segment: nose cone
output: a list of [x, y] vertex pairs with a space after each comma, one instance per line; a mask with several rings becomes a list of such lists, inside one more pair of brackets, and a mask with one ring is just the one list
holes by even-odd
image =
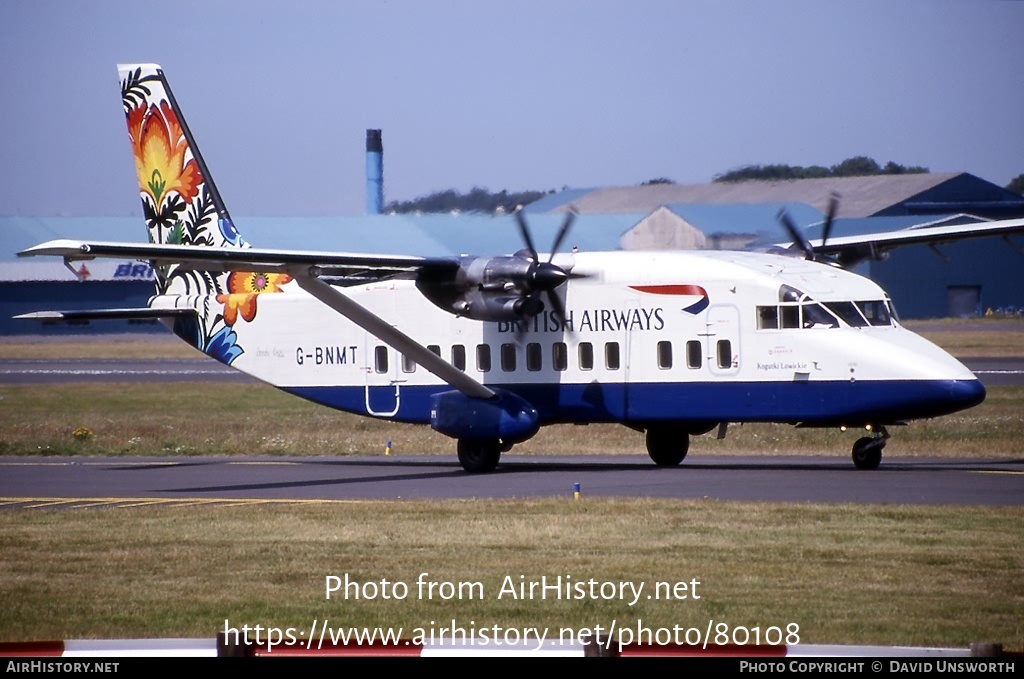
[[950, 400], [957, 410], [966, 409], [977, 405], [983, 402], [986, 396], [986, 389], [978, 379], [972, 380], [957, 380], [952, 383], [950, 391]]

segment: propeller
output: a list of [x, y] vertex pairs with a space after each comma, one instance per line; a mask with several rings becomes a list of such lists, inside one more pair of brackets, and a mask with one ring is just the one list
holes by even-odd
[[524, 316], [532, 317], [544, 310], [544, 303], [541, 299], [541, 293], [547, 293], [547, 298], [553, 308], [564, 322], [566, 317], [564, 305], [554, 290], [573, 276], [552, 262], [569, 231], [577, 213], [573, 210], [568, 211], [555, 239], [547, 262], [541, 262], [523, 212], [519, 209], [514, 215], [532, 264], [525, 280], [529, 292], [522, 300], [519, 308]]
[[[778, 218], [789, 234], [794, 244], [798, 246], [805, 254], [805, 259], [816, 261], [832, 261], [824, 256], [817, 253], [804, 234], [796, 225], [783, 207], [778, 214]], [[839, 196], [834, 191], [831, 195], [825, 219], [823, 223], [822, 238], [822, 247], [826, 244], [831, 233], [834, 218], [838, 208]]]

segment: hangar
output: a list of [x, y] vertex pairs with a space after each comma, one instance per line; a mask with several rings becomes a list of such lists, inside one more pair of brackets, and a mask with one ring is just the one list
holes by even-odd
[[[820, 238], [820, 223], [833, 193], [840, 197], [833, 237], [879, 233], [921, 225], [959, 224], [989, 219], [1006, 219], [1024, 216], [1024, 197], [968, 173], [925, 173], [777, 181], [750, 181], [693, 185], [662, 184], [563, 191], [546, 197], [528, 207], [529, 211], [555, 213], [574, 209], [583, 214], [638, 212], [646, 215], [623, 241], [631, 248], [648, 249], [680, 247], [699, 242], [701, 233], [707, 249], [734, 249], [787, 240], [774, 221], [778, 208], [785, 208], [800, 226], [810, 225], [809, 238]], [[993, 312], [1019, 315], [1024, 306], [1024, 251], [1021, 243], [994, 237], [939, 246], [914, 246], [893, 250], [885, 260], [866, 262], [856, 270], [887, 289], [904, 318], [964, 317]]]
[[[524, 208], [539, 249], [552, 242], [567, 209], [580, 212], [570, 240], [582, 250], [639, 249], [743, 249], [787, 240], [777, 222], [778, 211], [784, 209], [813, 237], [833, 192], [841, 196], [834, 236], [882, 232], [924, 224], [957, 223], [1024, 216], [1024, 198], [965, 172], [778, 181], [572, 189], [550, 195]], [[0, 217], [5, 246], [0, 253], [0, 334], [162, 331], [154, 322], [110, 321], [69, 327], [11, 320], [12, 315], [56, 306], [71, 309], [144, 305], [153, 291], [152, 269], [137, 262], [87, 262], [74, 273], [58, 262], [17, 260], [15, 252], [55, 237], [117, 241], [143, 238], [142, 217]], [[1012, 241], [988, 238], [936, 247], [916, 246], [895, 250], [887, 260], [866, 262], [859, 270], [889, 291], [905, 319], [978, 315], [988, 310], [1017, 313], [1024, 307], [1024, 251]], [[523, 247], [512, 216], [428, 214], [321, 217], [239, 217], [235, 219], [246, 238], [261, 247], [428, 255], [432, 256], [515, 252]]]

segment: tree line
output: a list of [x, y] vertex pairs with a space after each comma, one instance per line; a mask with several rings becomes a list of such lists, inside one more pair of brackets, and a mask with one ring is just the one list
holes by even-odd
[[807, 167], [780, 164], [766, 165], [749, 165], [717, 175], [713, 178], [713, 182], [735, 182], [751, 180], [781, 180], [838, 177], [914, 174], [929, 173], [929, 169], [921, 166], [906, 166], [890, 161], [883, 166], [879, 165], [874, 159], [864, 156], [854, 156], [829, 167], [817, 165]]
[[[465, 194], [452, 189], [436, 192], [408, 201], [392, 201], [386, 205], [385, 212], [408, 213], [432, 213], [469, 212], [492, 213], [500, 211], [512, 212], [519, 206], [526, 205], [554, 192], [550, 190], [509, 192], [505, 190], [493, 192], [481, 187], [475, 187]], [[816, 178], [930, 173], [930, 169], [919, 166], [906, 166], [890, 161], [880, 166], [874, 159], [864, 156], [857, 156], [849, 158], [829, 167], [815, 165], [807, 167], [779, 164], [745, 166], [714, 176], [713, 182], [738, 182], [752, 180], [782, 180]], [[1024, 194], [1024, 173], [1011, 180], [1005, 188], [1016, 193]], [[662, 176], [641, 182], [641, 185], [664, 184], [675, 184], [673, 180]]]
[[510, 192], [503, 190], [495, 193], [480, 187], [475, 187], [465, 194], [452, 189], [436, 192], [408, 201], [392, 201], [384, 207], [384, 212], [407, 213], [423, 212], [428, 213], [470, 212], [491, 213], [499, 211], [512, 212], [519, 206], [526, 205], [554, 192], [552, 191], [530, 191]]

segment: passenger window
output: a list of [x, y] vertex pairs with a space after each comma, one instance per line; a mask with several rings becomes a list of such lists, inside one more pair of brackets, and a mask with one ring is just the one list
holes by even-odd
[[466, 364], [466, 356], [465, 347], [462, 345], [452, 345], [451, 355], [452, 363], [457, 369], [464, 371]]
[[539, 371], [542, 367], [542, 346], [538, 343], [528, 343], [526, 347], [526, 366], [528, 371]]
[[402, 368], [403, 372], [408, 373], [415, 372], [417, 364], [411, 358], [404, 354], [402, 354], [401, 357], [402, 364]]
[[670, 341], [660, 341], [657, 345], [657, 363], [659, 368], [664, 369], [671, 369], [673, 362], [672, 349], [672, 345]]
[[374, 353], [374, 360], [375, 372], [379, 374], [388, 373], [388, 346], [376, 346]]
[[500, 357], [502, 370], [509, 372], [515, 371], [516, 367], [516, 356], [515, 345], [511, 343], [506, 343], [501, 345]]
[[732, 367], [732, 357], [731, 344], [730, 340], [719, 340], [717, 343], [717, 366], [722, 369], [727, 369]]
[[476, 353], [476, 358], [477, 370], [481, 372], [489, 372], [491, 369], [491, 353], [490, 346], [485, 344], [481, 344], [477, 346]]
[[587, 371], [592, 370], [594, 362], [593, 347], [591, 343], [587, 342], [583, 342], [579, 344], [578, 350], [578, 354], [580, 370]]
[[552, 345], [552, 361], [554, 370], [559, 371], [563, 371], [567, 370], [568, 357], [567, 356], [567, 345], [563, 342], [559, 342]]
[[696, 340], [691, 340], [686, 343], [687, 367], [691, 369], [699, 369], [702, 365], [702, 351], [701, 342]]
[[620, 359], [619, 344], [616, 342], [610, 342], [605, 344], [605, 356], [606, 368], [609, 370], [618, 370], [620, 366]]
[[441, 356], [441, 351], [439, 345], [427, 345], [427, 350], [433, 353], [439, 357]]

